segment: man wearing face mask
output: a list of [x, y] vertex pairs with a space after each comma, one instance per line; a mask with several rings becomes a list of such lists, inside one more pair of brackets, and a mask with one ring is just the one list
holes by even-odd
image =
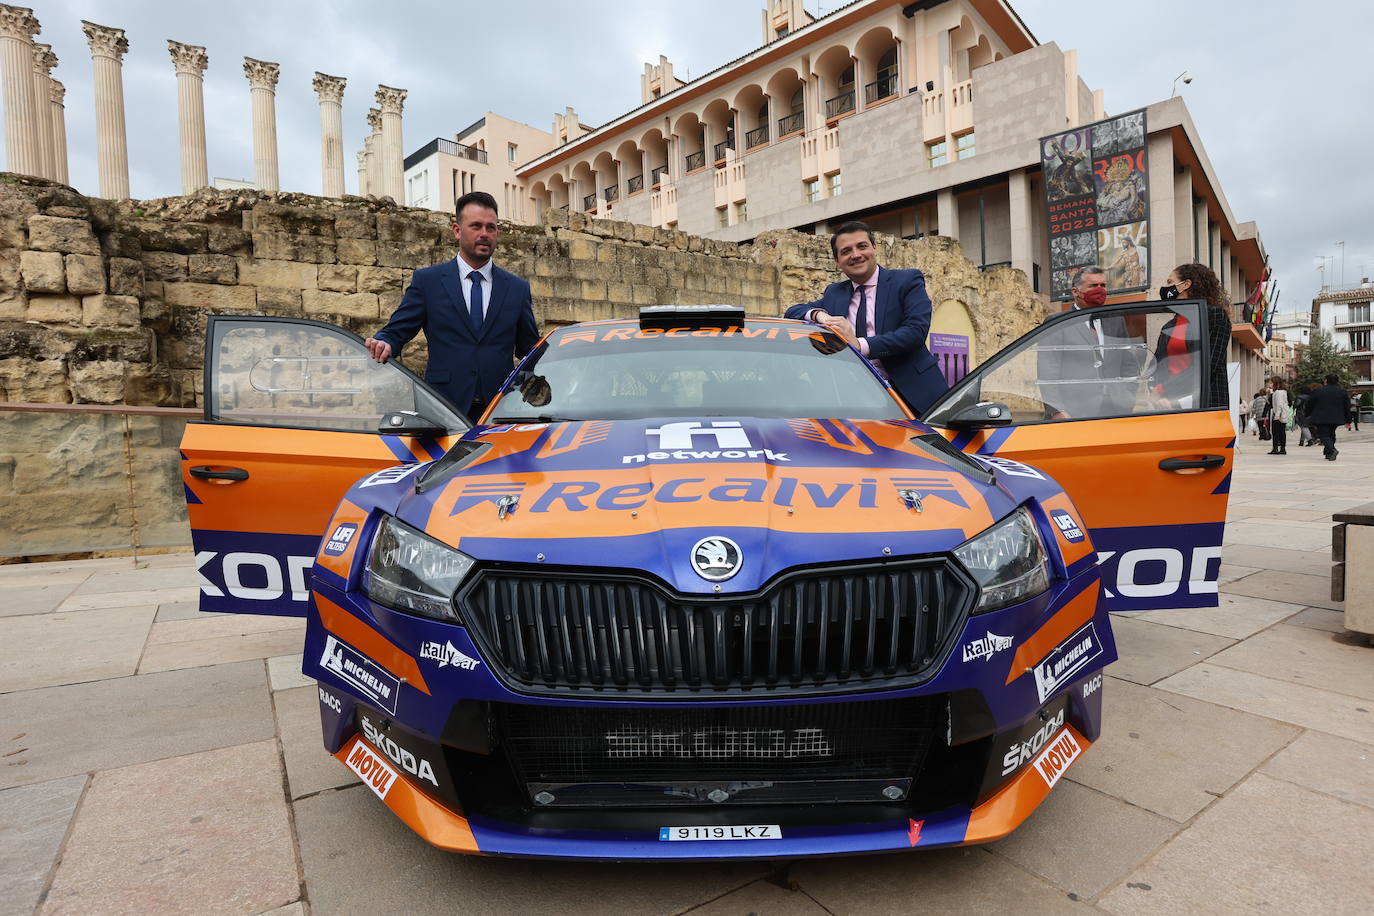
[[[1138, 341], [1129, 334], [1124, 319], [1116, 315], [1104, 318], [1066, 322], [1061, 331], [1038, 355], [1038, 377], [1050, 420], [1128, 415], [1133, 412], [1138, 387], [1139, 357]], [[1103, 267], [1092, 266], [1079, 270], [1073, 279], [1071, 311], [1094, 309], [1106, 304], [1107, 278]]]
[[[1171, 272], [1160, 292], [1161, 300], [1200, 299], [1206, 301], [1208, 331], [1207, 350], [1208, 373], [1199, 386], [1198, 373], [1201, 347], [1197, 330], [1184, 314], [1177, 315], [1162, 327], [1154, 351], [1156, 369], [1150, 388], [1152, 403], [1159, 409], [1215, 409], [1229, 407], [1226, 367], [1231, 336], [1231, 320], [1225, 291], [1215, 273], [1204, 264], [1181, 264]], [[1200, 387], [1202, 400], [1199, 404], [1195, 397]]]

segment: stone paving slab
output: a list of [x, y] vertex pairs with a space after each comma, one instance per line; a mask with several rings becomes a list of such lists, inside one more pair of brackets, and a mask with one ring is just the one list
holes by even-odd
[[198, 588], [200, 576], [193, 567], [179, 566], [156, 566], [135, 569], [96, 573], [87, 578], [75, 592], [80, 595], [116, 593], [128, 591], [142, 591], [172, 588]]
[[693, 916], [756, 916], [763, 913], [769, 916], [826, 916], [830, 913], [804, 892], [785, 889], [778, 884], [767, 880], [757, 880], [737, 890], [687, 911]]
[[1354, 635], [1336, 634], [1310, 628], [1279, 625], [1210, 658], [1211, 663], [1342, 694], [1374, 700], [1374, 655], [1363, 640]]
[[56, 609], [78, 586], [80, 580], [68, 581], [46, 582], [36, 578], [29, 580], [16, 580], [26, 584], [16, 584], [10, 581], [0, 582], [0, 617], [4, 617], [47, 613]]
[[1296, 550], [1270, 546], [1261, 546], [1230, 541], [1231, 524], [1227, 523], [1223, 561], [1258, 569], [1279, 570], [1314, 575], [1329, 574], [1331, 562], [1329, 540], [1318, 549], [1310, 550]]
[[1335, 633], [1346, 633], [1343, 612], [1319, 608], [1307, 608], [1285, 621], [1288, 625], [1308, 627]]
[[1328, 562], [1328, 570], [1322, 575], [1266, 570], [1221, 586], [1228, 593], [1286, 602], [1303, 606], [1322, 607], [1335, 610], [1343, 609], [1343, 603], [1330, 601], [1331, 581]]
[[1098, 742], [1067, 772], [1067, 778], [1181, 823], [1187, 821], [1301, 733], [1295, 727], [1238, 711], [1110, 678], [1103, 686], [1103, 732]]
[[563, 916], [567, 914], [675, 914], [743, 887], [773, 870], [758, 863], [719, 862], [703, 863], [576, 863], [463, 856], [438, 850], [422, 841], [363, 786], [325, 792], [294, 802], [297, 835], [312, 909], [318, 913], [345, 913], [393, 902], [408, 915], [515, 913], [525, 916]]
[[285, 690], [305, 686], [313, 686], [316, 682], [302, 673], [303, 653], [272, 657], [267, 659], [269, 682], [270, 686], [273, 691]]
[[312, 681], [311, 686], [279, 691], [273, 694], [273, 702], [288, 780], [290, 797], [296, 799], [328, 789], [358, 784], [359, 780], [355, 774], [324, 750], [317, 686]]
[[1068, 894], [984, 848], [974, 847], [914, 853], [899, 853], [861, 857], [800, 860], [790, 871], [802, 890], [831, 912], [848, 916], [908, 916], [913, 913], [978, 914], [1014, 912], [1019, 916], [1087, 912], [1091, 908], [1072, 899]]
[[1309, 731], [1264, 764], [1259, 771], [1351, 802], [1374, 808], [1374, 747], [1314, 731]]
[[0, 791], [0, 916], [29, 916], [38, 904], [87, 781], [85, 774], [63, 779]]
[[206, 619], [223, 615], [215, 613], [202, 613], [199, 609], [199, 601], [173, 602], [159, 605], [155, 622], [159, 623], [179, 620]]
[[1266, 547], [1295, 551], [1314, 551], [1330, 545], [1330, 531], [1291, 527], [1285, 524], [1240, 521], [1226, 524], [1225, 543]]
[[1063, 780], [1024, 824], [1008, 837], [989, 846], [990, 849], [1046, 880], [1085, 899], [1097, 895], [1136, 868], [1181, 829], [1178, 823], [1073, 782]]
[[1219, 594], [1219, 607], [1200, 609], [1196, 608], [1159, 610], [1142, 612], [1134, 616], [1139, 620], [1221, 636], [1236, 640], [1244, 639], [1298, 613], [1298, 607], [1288, 603], [1231, 594], [1224, 590]]
[[143, 673], [219, 664], [278, 656], [300, 649], [304, 640], [304, 621], [294, 618], [256, 617], [228, 614], [205, 620], [189, 620], [155, 624], [139, 666], [139, 673]]
[[156, 609], [152, 605], [66, 613], [62, 612], [30, 616], [0, 618], [0, 693], [125, 676], [135, 673]]
[[271, 738], [275, 732], [263, 663], [261, 661], [122, 678], [0, 695], [0, 788], [37, 783], [61, 777]]
[[1228, 794], [1129, 878], [1099, 901], [1101, 908], [1116, 914], [1178, 914], [1283, 913], [1368, 914], [1369, 908], [1368, 872], [1370, 849], [1367, 838], [1374, 834], [1374, 811], [1263, 775], [1254, 775]]
[[1112, 631], [1116, 640], [1119, 659], [1106, 669], [1111, 676], [1141, 684], [1151, 684], [1198, 662], [1234, 644], [1234, 640], [1150, 622], [1136, 618], [1113, 618]]
[[1156, 689], [1196, 698], [1215, 704], [1337, 735], [1368, 744], [1374, 744], [1374, 702], [1208, 663], [1203, 663], [1173, 676], [1155, 685]]
[[140, 764], [96, 774], [82, 804], [41, 914], [147, 914], [262, 913], [300, 898], [300, 885], [275, 741], [270, 740]]
[[125, 591], [121, 592], [80, 595], [74, 595], [66, 599], [56, 610], [62, 611], [74, 611], [143, 605], [158, 605], [174, 602], [187, 602], [199, 599], [199, 589], [195, 587], [175, 587], [169, 588]]

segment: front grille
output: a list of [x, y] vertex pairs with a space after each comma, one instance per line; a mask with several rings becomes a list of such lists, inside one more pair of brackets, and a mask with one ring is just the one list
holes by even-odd
[[965, 575], [942, 559], [929, 559], [794, 573], [755, 595], [714, 598], [676, 594], [649, 580], [626, 574], [589, 576], [572, 572], [494, 569], [483, 570], [457, 597], [465, 622], [495, 672], [515, 689], [531, 693], [690, 696], [781, 691], [827, 693], [854, 688], [915, 683], [931, 675], [969, 608], [975, 589]]
[[754, 707], [743, 706], [616, 709], [494, 704], [496, 729], [519, 782], [535, 805], [713, 803], [891, 801], [905, 796], [921, 767], [942, 722], [943, 696], [889, 700]]

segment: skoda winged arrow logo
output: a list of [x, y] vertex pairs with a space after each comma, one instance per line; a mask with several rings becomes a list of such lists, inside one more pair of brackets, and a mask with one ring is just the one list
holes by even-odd
[[737, 573], [742, 564], [742, 551], [735, 542], [727, 538], [717, 536], [705, 538], [697, 542], [693, 548], [691, 557], [693, 565], [698, 574], [709, 581], [716, 582], [727, 580]]

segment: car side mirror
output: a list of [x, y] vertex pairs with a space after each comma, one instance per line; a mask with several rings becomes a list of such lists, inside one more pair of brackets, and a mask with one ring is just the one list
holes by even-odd
[[1012, 413], [1006, 405], [998, 402], [980, 402], [959, 410], [946, 424], [949, 428], [969, 430], [1010, 426], [1013, 421]]
[[447, 434], [447, 428], [414, 411], [400, 410], [384, 414], [378, 425], [378, 433], [382, 434], [436, 438]]

